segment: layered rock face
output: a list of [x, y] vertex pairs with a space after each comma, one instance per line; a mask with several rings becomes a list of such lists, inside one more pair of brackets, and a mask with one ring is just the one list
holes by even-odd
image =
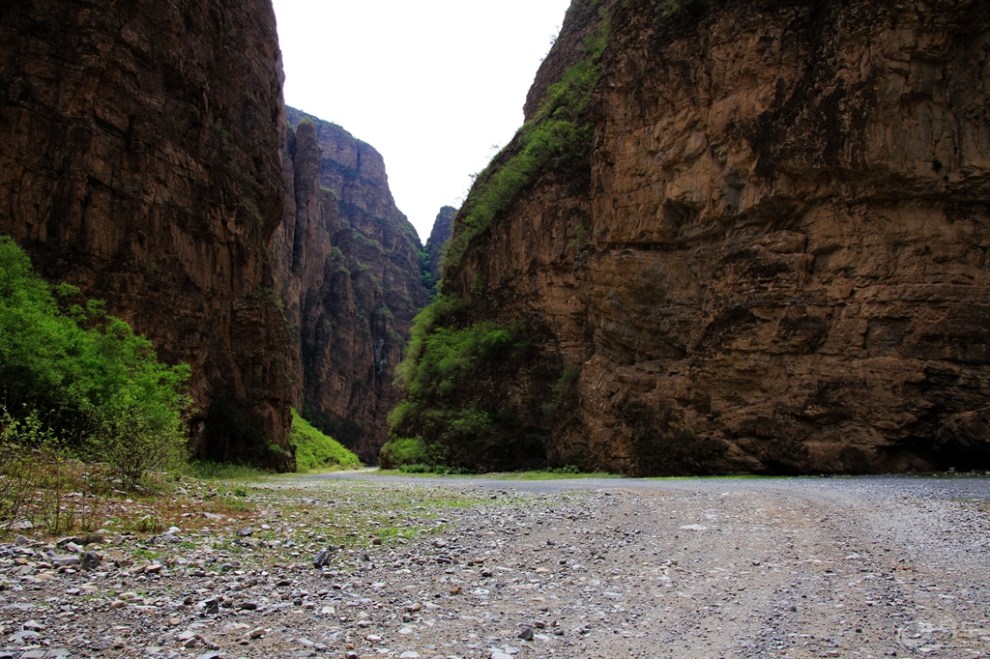
[[268, 0], [178, 2], [72, 3], [42, 0], [6, 3], [0, 33], [0, 228], [28, 249], [40, 271], [49, 278], [72, 281], [155, 341], [164, 360], [189, 362], [193, 372], [192, 392], [200, 409], [192, 425], [195, 452], [208, 458], [252, 460], [284, 468], [292, 462], [284, 447], [291, 396], [286, 328], [276, 298], [265, 246], [281, 220], [284, 193], [279, 157], [284, 121], [281, 99], [281, 72], [273, 12]]
[[433, 282], [440, 281], [443, 251], [453, 234], [453, 224], [458, 209], [448, 206], [443, 206], [436, 217], [426, 244], [425, 249], [428, 259], [429, 272]]
[[298, 356], [294, 397], [309, 419], [359, 454], [365, 462], [373, 462], [387, 434], [387, 414], [400, 398], [393, 384], [394, 369], [401, 360], [412, 319], [428, 298], [420, 270], [420, 241], [413, 227], [395, 205], [388, 186], [382, 155], [337, 126], [289, 107], [290, 133], [284, 155], [286, 183], [291, 192], [283, 224], [275, 237], [273, 249], [279, 270], [278, 281]]
[[[559, 362], [564, 382], [572, 382], [565, 418], [522, 420], [544, 425], [548, 461], [636, 473], [713, 472], [854, 472], [990, 466], [990, 116], [990, 75], [983, 64], [990, 49], [990, 5], [978, 2], [692, 2], [638, 0], [600, 4], [577, 1], [526, 105], [529, 118], [566, 68], [585, 55], [580, 43], [591, 33], [608, 35], [599, 80], [585, 119], [594, 126], [594, 146], [582, 166], [588, 179], [548, 168], [469, 248], [459, 266], [444, 274], [445, 291], [468, 299], [471, 321], [524, 319], [540, 341], [546, 363]], [[524, 367], [494, 383], [494, 398], [548, 400], [555, 383], [531, 378]]]

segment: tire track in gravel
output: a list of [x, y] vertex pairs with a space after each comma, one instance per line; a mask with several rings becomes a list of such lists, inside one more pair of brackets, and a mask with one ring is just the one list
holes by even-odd
[[[955, 484], [898, 479], [739, 480], [740, 481], [608, 481], [578, 486], [607, 488], [619, 503], [598, 511], [599, 527], [546, 529], [538, 538], [566, 554], [582, 554], [613, 568], [579, 565], [585, 572], [571, 605], [559, 608], [557, 624], [578, 633], [563, 645], [576, 656], [875, 657], [885, 656], [990, 657], [990, 635], [987, 631], [987, 584], [986, 519], [953, 499]], [[959, 537], [959, 521], [970, 516], [972, 525]], [[939, 611], [939, 597], [953, 600], [951, 610]], [[975, 493], [986, 497], [986, 481], [977, 481]], [[960, 607], [948, 590], [967, 598]], [[541, 489], [541, 484], [525, 483], [526, 490]], [[929, 488], [936, 487], [936, 501], [929, 499]], [[482, 486], [512, 487], [501, 481]]]
[[[618, 657], [772, 659], [904, 657], [990, 658], [990, 479], [717, 479], [520, 482], [466, 479], [391, 479], [358, 474], [334, 478], [374, 480], [376, 487], [312, 477], [266, 483], [257, 493], [271, 537], [225, 539], [215, 532], [108, 539], [103, 565], [94, 571], [58, 568], [59, 548], [35, 542], [0, 547], [0, 585], [7, 601], [0, 609], [0, 657], [104, 656], [185, 659], [229, 657], [442, 658]], [[365, 548], [336, 549], [331, 566], [313, 568], [311, 542], [300, 551], [299, 526], [346, 501], [376, 507], [392, 525], [416, 511], [415, 501], [439, 494], [475, 503], [443, 511], [428, 534]], [[151, 548], [159, 555], [156, 564], [114, 567], [111, 557]], [[388, 510], [388, 500], [407, 502], [402, 510]]]

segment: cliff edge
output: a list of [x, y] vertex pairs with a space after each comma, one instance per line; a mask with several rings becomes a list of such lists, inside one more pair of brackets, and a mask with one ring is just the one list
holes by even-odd
[[[444, 301], [436, 305], [409, 367], [406, 404], [393, 430], [398, 437], [416, 438], [434, 458], [474, 468], [544, 462], [634, 473], [853, 473], [990, 467], [990, 277], [986, 255], [990, 246], [990, 78], [982, 63], [990, 47], [990, 6], [977, 2], [767, 2], [636, 0], [625, 2], [576, 1], [527, 101], [527, 124], [480, 178], [458, 216], [443, 281]], [[438, 345], [483, 329], [487, 348], [473, 352], [469, 378], [444, 369]], [[449, 388], [426, 385], [430, 375], [449, 378]], [[458, 433], [473, 418], [475, 433]]]

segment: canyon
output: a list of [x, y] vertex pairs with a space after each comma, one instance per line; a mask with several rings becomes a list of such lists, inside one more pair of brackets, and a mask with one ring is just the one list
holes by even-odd
[[414, 228], [396, 206], [388, 187], [384, 161], [378, 152], [340, 127], [288, 107], [289, 133], [284, 152], [287, 196], [284, 220], [276, 232], [273, 251], [280, 297], [285, 303], [286, 322], [293, 328], [294, 400], [300, 401], [305, 416], [353, 450], [367, 463], [373, 463], [388, 434], [387, 414], [399, 402], [400, 392], [392, 385], [396, 366], [401, 361], [413, 317], [428, 302], [428, 291], [423, 279], [420, 242]]
[[[12, 235], [47, 278], [75, 283], [155, 342], [160, 358], [192, 366], [191, 448], [198, 457], [291, 469], [294, 461], [286, 439], [292, 405], [371, 462], [390, 433], [418, 444], [429, 461], [470, 469], [554, 466], [643, 474], [698, 473], [846, 473], [990, 468], [990, 274], [990, 124], [988, 120], [990, 7], [975, 0], [760, 2], [724, 0], [575, 0], [525, 102], [526, 124], [477, 180], [462, 209], [443, 208], [426, 249], [391, 197], [381, 155], [342, 128], [284, 106], [275, 19], [268, 0], [249, 0], [233, 10], [225, 0], [75, 4], [40, 0], [7, 6], [0, 34], [0, 230]], [[439, 295], [421, 316], [403, 368], [411, 325], [439, 280]], [[406, 399], [392, 382], [398, 371]]]

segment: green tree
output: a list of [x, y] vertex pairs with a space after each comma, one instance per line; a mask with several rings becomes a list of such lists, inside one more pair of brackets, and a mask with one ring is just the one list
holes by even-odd
[[83, 302], [77, 288], [64, 284], [52, 287], [32, 271], [29, 258], [8, 236], [0, 236], [0, 401], [12, 419], [36, 418], [79, 457], [108, 464], [114, 473], [128, 485], [135, 485], [148, 470], [170, 467], [186, 456], [185, 414], [192, 404], [184, 391], [191, 370], [184, 364], [172, 366], [159, 362], [151, 342], [135, 333], [125, 321], [106, 314], [100, 301]]

